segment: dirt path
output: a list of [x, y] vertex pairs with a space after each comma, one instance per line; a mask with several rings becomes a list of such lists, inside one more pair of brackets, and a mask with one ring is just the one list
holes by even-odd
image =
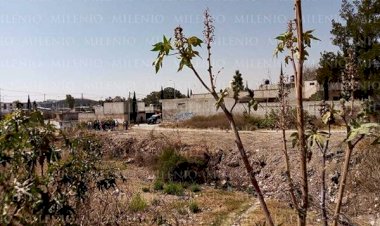
[[257, 200], [256, 202], [243, 212], [240, 215], [236, 216], [231, 224], [227, 224], [227, 225], [238, 226], [248, 225], [252, 225], [252, 222], [249, 220], [252, 218], [253, 212], [257, 211], [260, 207], [260, 204]]

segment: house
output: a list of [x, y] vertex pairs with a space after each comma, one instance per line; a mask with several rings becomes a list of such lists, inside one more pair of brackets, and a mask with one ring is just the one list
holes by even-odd
[[[133, 121], [133, 111], [132, 100], [125, 100], [127, 101], [113, 102], [106, 102], [102, 105], [97, 105], [93, 107], [93, 111], [80, 112], [78, 118], [79, 122], [86, 122], [98, 120], [102, 121], [110, 119], [114, 119], [120, 123], [127, 121]], [[146, 122], [146, 119], [155, 114], [161, 112], [159, 108], [153, 105], [149, 106], [145, 106], [145, 103], [142, 101], [137, 101], [136, 118], [136, 122], [143, 123], [141, 122]]]
[[130, 113], [132, 108], [131, 105], [130, 101], [122, 101], [120, 102], [106, 102], [102, 105], [97, 105], [92, 108], [95, 109], [91, 112], [81, 112], [78, 114], [78, 118], [79, 122], [85, 122], [98, 120], [102, 121], [110, 119], [114, 119], [120, 123], [131, 120], [130, 119]]
[[72, 111], [67, 111], [63, 112], [56, 112], [54, 115], [56, 116], [49, 122], [51, 123], [57, 127], [59, 129], [64, 129], [71, 128], [76, 126], [78, 122], [78, 116], [79, 116], [78, 112]]

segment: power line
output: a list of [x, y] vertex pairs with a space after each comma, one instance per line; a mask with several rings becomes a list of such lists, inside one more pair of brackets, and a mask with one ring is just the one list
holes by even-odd
[[[31, 95], [33, 97], [43, 97], [41, 98], [44, 102], [45, 101], [49, 99], [64, 98], [68, 94], [75, 96], [75, 95], [79, 98], [85, 98], [87, 97], [97, 99], [104, 99], [110, 96], [106, 95], [99, 95], [99, 93], [95, 94], [96, 93], [81, 93], [77, 92], [57, 93], [52, 93], [37, 91], [28, 90], [10, 89], [5, 89], [1, 88], [2, 93], [3, 97], [2, 98], [6, 97], [7, 99], [14, 98], [16, 98], [14, 99], [26, 97], [26, 95]], [[146, 96], [147, 94], [140, 93], [136, 93], [136, 96], [142, 98]], [[11, 93], [22, 93], [26, 94], [25, 96], [23, 95], [14, 95]], [[115, 96], [119, 96], [121, 95], [117, 95]], [[9, 95], [6, 94], [11, 94]]]

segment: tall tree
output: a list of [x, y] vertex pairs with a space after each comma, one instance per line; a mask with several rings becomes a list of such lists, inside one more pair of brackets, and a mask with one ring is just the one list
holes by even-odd
[[319, 84], [323, 86], [324, 97], [324, 101], [329, 99], [329, 87], [330, 83], [335, 82], [340, 82], [342, 74], [344, 69], [345, 61], [344, 57], [339, 52], [336, 54], [333, 52], [323, 52], [320, 59], [318, 68], [316, 71], [316, 78]]
[[376, 0], [356, 0], [352, 2], [347, 0], [343, 0], [341, 5], [340, 16], [343, 22], [333, 20], [332, 25], [333, 43], [338, 46], [343, 53], [344, 57], [348, 57], [349, 53], [348, 54], [349, 48], [353, 50], [356, 57], [355, 62], [358, 66], [358, 73], [361, 79], [361, 87], [362, 98], [366, 98], [369, 96], [374, 96], [379, 93], [379, 90], [374, 88], [372, 84], [380, 81], [380, 1]]
[[137, 114], [137, 101], [135, 92], [134, 92], [132, 100], [132, 119], [135, 123], [136, 122]]
[[32, 107], [31, 104], [30, 97], [28, 94], [27, 107], [28, 111], [30, 111]]
[[146, 105], [150, 105], [151, 104], [157, 106], [161, 105], [160, 104], [159, 100], [162, 99], [174, 99], [174, 91], [176, 95], [176, 98], [186, 98], [186, 95], [183, 94], [179, 91], [171, 87], [167, 87], [163, 89], [160, 90], [162, 91], [154, 91], [147, 95], [143, 100]]
[[75, 105], [75, 98], [73, 97], [69, 94], [67, 94], [66, 97], [66, 102], [71, 110], [72, 109], [73, 109]]
[[164, 91], [162, 85], [161, 88], [160, 99], [164, 99]]

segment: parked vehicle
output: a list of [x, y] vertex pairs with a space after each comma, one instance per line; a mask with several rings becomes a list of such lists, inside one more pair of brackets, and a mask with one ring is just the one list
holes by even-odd
[[155, 114], [157, 115], [152, 115], [151, 117], [147, 119], [147, 123], [149, 124], [153, 124], [160, 123], [161, 121], [161, 115]]

